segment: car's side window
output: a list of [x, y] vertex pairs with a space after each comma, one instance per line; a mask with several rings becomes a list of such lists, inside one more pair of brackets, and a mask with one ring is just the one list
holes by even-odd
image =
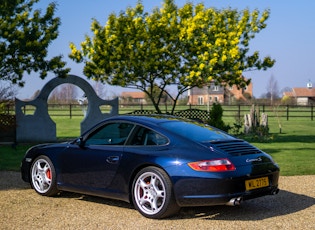
[[86, 145], [123, 145], [125, 142], [128, 136], [134, 125], [132, 124], [118, 122], [120, 123], [110, 123], [103, 126], [97, 130], [91, 136], [90, 135], [86, 141]]
[[131, 142], [131, 145], [142, 145], [146, 146], [151, 145], [164, 145], [168, 143], [168, 139], [165, 137], [154, 131], [144, 127], [140, 127], [137, 132], [134, 136]]

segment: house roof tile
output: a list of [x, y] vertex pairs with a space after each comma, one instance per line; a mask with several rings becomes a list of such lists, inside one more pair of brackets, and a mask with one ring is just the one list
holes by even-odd
[[310, 88], [312, 89], [307, 88], [303, 87], [305, 88], [293, 88], [292, 91], [292, 96], [301, 97], [315, 97], [315, 88]]
[[141, 98], [139, 99], [145, 98], [145, 93], [143, 92], [122, 92], [121, 95], [121, 97], [126, 97], [124, 98], [129, 97], [136, 99], [137, 98]]

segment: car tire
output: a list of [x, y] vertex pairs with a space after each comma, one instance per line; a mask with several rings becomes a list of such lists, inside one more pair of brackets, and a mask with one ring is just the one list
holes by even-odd
[[46, 156], [40, 156], [36, 158], [32, 164], [30, 171], [31, 181], [31, 185], [35, 190], [35, 191], [41, 195], [46, 196], [53, 196], [57, 194], [59, 192], [57, 188], [56, 181], [56, 174], [54, 166], [50, 159]]
[[179, 207], [176, 202], [174, 197], [172, 185], [171, 181], [169, 177], [166, 172], [161, 169], [156, 167], [151, 166], [145, 168], [138, 172], [134, 179], [132, 189], [132, 200], [135, 207], [144, 217], [155, 219], [159, 219], [167, 217], [173, 215], [179, 211]]

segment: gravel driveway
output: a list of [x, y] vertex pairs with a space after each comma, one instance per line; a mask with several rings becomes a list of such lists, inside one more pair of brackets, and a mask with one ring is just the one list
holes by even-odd
[[57, 197], [43, 197], [39, 195], [21, 180], [19, 172], [10, 172], [0, 171], [0, 229], [122, 229], [222, 229], [226, 230], [231, 229], [306, 229], [315, 229], [315, 175], [309, 176], [280, 177], [280, 193], [275, 196], [269, 196], [244, 202], [240, 207], [221, 206], [194, 208], [183, 208], [178, 215], [168, 219], [156, 220], [144, 218], [128, 204], [123, 202], [71, 193], [63, 193]]

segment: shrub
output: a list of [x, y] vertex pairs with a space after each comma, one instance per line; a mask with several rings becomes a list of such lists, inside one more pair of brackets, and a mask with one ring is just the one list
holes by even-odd
[[223, 116], [223, 110], [221, 105], [219, 104], [214, 103], [210, 111], [210, 119], [206, 122], [210, 125], [222, 130], [226, 132], [228, 132], [230, 128], [230, 126], [225, 124], [222, 118]]

